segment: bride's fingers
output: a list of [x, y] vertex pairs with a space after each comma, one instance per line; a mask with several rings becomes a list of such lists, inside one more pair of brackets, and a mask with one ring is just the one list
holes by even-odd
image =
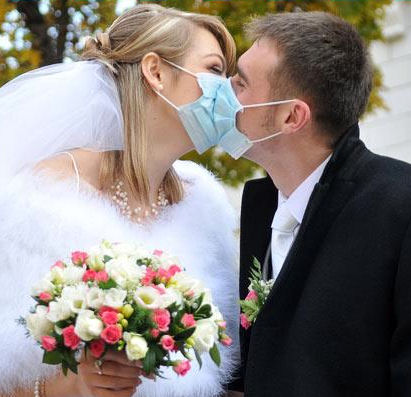
[[[104, 361], [101, 367], [101, 372], [106, 376], [114, 376], [122, 378], [137, 378], [144, 375], [142, 370], [140, 368], [127, 366], [111, 361]], [[92, 371], [97, 374], [99, 370], [95, 367]]]
[[135, 390], [135, 388], [128, 388], [120, 390], [114, 390], [99, 388], [93, 388], [92, 391], [92, 396], [95, 397], [130, 397], [134, 394]]
[[137, 378], [124, 378], [112, 376], [98, 375], [90, 375], [87, 381], [89, 387], [95, 387], [109, 389], [113, 390], [117, 390], [134, 387], [134, 388], [141, 384], [141, 380]]
[[140, 360], [136, 361], [130, 361], [127, 357], [125, 353], [123, 352], [108, 351], [104, 357], [104, 361], [113, 361], [118, 363], [121, 364], [132, 367], [137, 367], [142, 368], [143, 364]]

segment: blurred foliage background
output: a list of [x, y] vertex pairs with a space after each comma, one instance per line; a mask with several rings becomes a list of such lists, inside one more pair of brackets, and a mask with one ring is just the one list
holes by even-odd
[[[20, 74], [38, 67], [71, 59], [76, 60], [83, 46], [82, 38], [104, 29], [113, 21], [124, 6], [136, 4], [134, 0], [0, 0], [0, 86]], [[139, 3], [154, 3], [189, 11], [219, 15], [225, 22], [236, 41], [239, 57], [250, 45], [243, 33], [243, 25], [252, 17], [270, 12], [303, 11], [321, 10], [336, 14], [352, 23], [358, 30], [368, 45], [376, 40], [383, 40], [381, 24], [384, 18], [385, 8], [394, 0], [159, 0], [155, 1], [139, 1]], [[184, 157], [201, 163], [215, 173], [227, 184], [235, 187], [254, 175], [258, 168], [255, 164], [243, 159], [236, 161], [216, 148], [210, 150], [201, 156], [191, 153]], [[367, 112], [385, 106], [379, 94], [383, 87], [381, 73], [375, 68], [374, 86]]]

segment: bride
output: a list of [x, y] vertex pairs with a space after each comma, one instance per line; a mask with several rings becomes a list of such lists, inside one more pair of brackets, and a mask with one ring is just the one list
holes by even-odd
[[235, 267], [235, 217], [222, 188], [211, 174], [194, 163], [175, 160], [198, 145], [202, 137], [187, 131], [171, 103], [178, 107], [196, 101], [203, 93], [195, 77], [200, 73], [211, 81], [232, 72], [235, 60], [235, 46], [232, 38], [222, 23], [215, 17], [182, 12], [155, 5], [140, 5], [124, 13], [103, 33], [87, 40], [81, 62], [48, 66], [23, 75], [0, 88], [0, 133], [2, 144], [0, 151], [0, 267], [2, 324], [0, 330], [0, 395], [55, 397], [68, 396], [141, 396], [145, 397], [216, 396], [223, 392], [236, 363], [238, 343], [222, 350], [222, 365], [219, 369], [206, 357], [201, 370], [193, 362], [193, 369], [184, 377], [179, 378], [171, 371], [164, 372], [167, 379], [147, 379], [140, 367], [126, 360], [124, 352], [109, 353], [99, 370], [91, 358], [82, 358], [78, 375], [63, 376], [56, 367], [41, 364], [41, 350], [32, 340], [25, 337], [24, 328], [14, 321], [21, 315], [26, 315], [33, 303], [29, 295], [31, 285], [41, 277], [55, 260], [63, 258], [74, 249], [87, 249], [103, 240], [139, 242], [153, 248], [161, 248], [179, 257], [186, 269], [210, 288], [216, 301], [228, 323], [228, 332], [234, 339], [237, 334], [237, 293]]

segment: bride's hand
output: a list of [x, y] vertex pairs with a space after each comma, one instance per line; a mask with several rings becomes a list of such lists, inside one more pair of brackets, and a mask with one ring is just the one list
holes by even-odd
[[132, 362], [128, 360], [124, 352], [115, 352], [109, 351], [104, 357], [100, 376], [99, 371], [95, 364], [96, 359], [89, 354], [85, 357], [83, 356], [78, 367], [78, 389], [83, 397], [129, 397], [133, 395], [137, 386], [142, 383], [139, 377], [143, 375], [141, 362]]

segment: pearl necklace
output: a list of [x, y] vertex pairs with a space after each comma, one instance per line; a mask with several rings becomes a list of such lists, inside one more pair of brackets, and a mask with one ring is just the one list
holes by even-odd
[[118, 182], [110, 188], [115, 192], [111, 197], [115, 204], [119, 207], [121, 214], [131, 220], [131, 219], [135, 218], [136, 222], [141, 224], [143, 219], [146, 219], [152, 216], [156, 217], [159, 213], [159, 211], [169, 205], [169, 201], [166, 197], [166, 195], [162, 184], [160, 185], [156, 202], [150, 204], [150, 211], [148, 210], [143, 211], [141, 207], [138, 207], [132, 210], [128, 202], [128, 196], [127, 191], [123, 190], [124, 182], [120, 181], [116, 181]]

